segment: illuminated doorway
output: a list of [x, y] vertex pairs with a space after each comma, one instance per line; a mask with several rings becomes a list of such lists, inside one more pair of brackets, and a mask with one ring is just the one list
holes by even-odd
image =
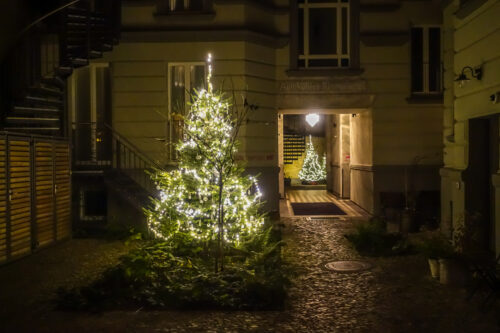
[[[349, 113], [337, 113], [345, 110], [282, 110], [278, 116], [278, 138], [280, 177], [280, 194], [281, 198], [280, 211], [281, 216], [296, 215], [292, 207], [294, 203], [332, 203], [336, 205], [348, 215], [364, 215], [365, 213], [349, 200], [351, 196], [351, 170], [350, 166], [351, 160], [351, 143], [352, 139], [351, 122], [361, 110], [355, 110]], [[318, 182], [304, 182], [298, 174], [303, 167], [309, 141], [311, 141], [319, 162], [323, 163], [324, 158], [326, 166], [326, 179]], [[316, 125], [311, 127], [306, 121], [306, 114], [316, 113], [320, 116]], [[312, 210], [310, 215], [342, 215], [340, 214], [317, 214]]]

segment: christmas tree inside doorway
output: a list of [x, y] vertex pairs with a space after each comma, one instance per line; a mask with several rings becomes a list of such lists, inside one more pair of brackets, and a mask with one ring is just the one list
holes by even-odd
[[326, 156], [323, 156], [322, 160], [323, 161], [319, 162], [319, 158], [316, 152], [312, 143], [312, 138], [309, 134], [309, 141], [307, 145], [306, 151], [306, 155], [301, 169], [298, 175], [303, 184], [323, 184], [326, 180]]

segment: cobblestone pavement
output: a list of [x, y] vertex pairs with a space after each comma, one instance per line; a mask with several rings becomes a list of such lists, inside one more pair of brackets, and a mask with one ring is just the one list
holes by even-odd
[[[143, 311], [139, 309], [134, 312], [117, 311], [100, 314], [64, 313], [48, 311], [27, 322], [10, 323], [6, 331], [71, 332], [500, 332], [498, 324], [499, 313], [498, 308], [486, 314], [479, 313], [476, 303], [465, 303], [465, 291], [441, 285], [429, 276], [426, 260], [418, 255], [387, 258], [361, 258], [349, 245], [344, 236], [358, 221], [347, 218], [320, 220], [308, 220], [304, 218], [284, 218], [284, 237], [287, 244], [285, 254], [297, 267], [298, 272], [290, 292], [290, 298], [284, 311], [251, 312], [191, 311]], [[374, 266], [371, 270], [355, 273], [338, 273], [326, 270], [323, 265], [329, 261], [359, 259], [368, 261]]]

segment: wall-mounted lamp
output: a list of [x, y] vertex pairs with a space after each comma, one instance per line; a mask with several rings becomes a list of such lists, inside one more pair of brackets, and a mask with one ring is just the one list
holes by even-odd
[[454, 81], [458, 82], [460, 87], [462, 87], [466, 82], [470, 80], [470, 78], [466, 75], [466, 71], [470, 71], [470, 73], [472, 77], [478, 79], [476, 80], [481, 80], [482, 78], [482, 68], [480, 67], [473, 68], [469, 66], [465, 66], [462, 70], [460, 74]]

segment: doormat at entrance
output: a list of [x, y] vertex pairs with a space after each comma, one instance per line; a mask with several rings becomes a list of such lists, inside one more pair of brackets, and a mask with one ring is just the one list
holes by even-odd
[[346, 215], [346, 213], [336, 205], [330, 202], [319, 202], [315, 203], [291, 203], [294, 213], [294, 215]]

